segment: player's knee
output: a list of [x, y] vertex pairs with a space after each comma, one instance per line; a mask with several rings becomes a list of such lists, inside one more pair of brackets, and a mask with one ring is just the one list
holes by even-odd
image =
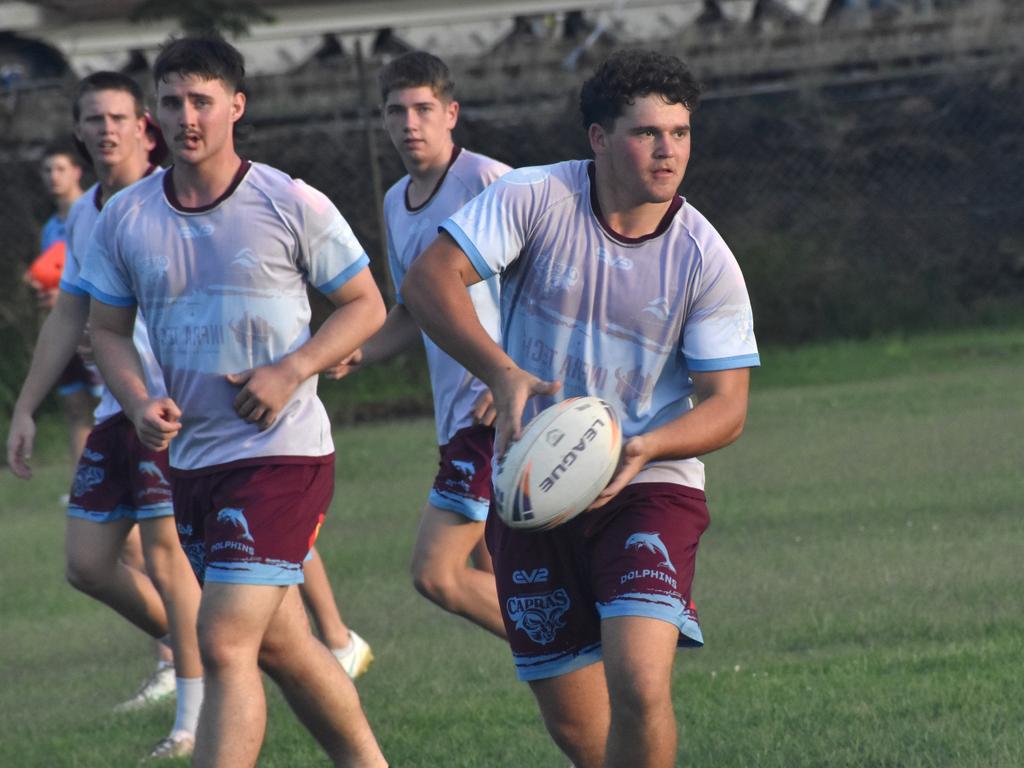
[[103, 593], [110, 580], [110, 576], [104, 564], [86, 556], [71, 552], [66, 559], [65, 568], [65, 578], [70, 585], [77, 590], [89, 595], [95, 596]]
[[420, 563], [414, 562], [411, 571], [412, 578], [415, 589], [423, 596], [435, 603], [447, 608], [455, 604], [457, 595], [457, 583], [453, 575], [435, 567], [427, 567]]
[[257, 662], [255, 649], [250, 650], [250, 644], [237, 637], [226, 628], [217, 623], [205, 621], [200, 617], [197, 626], [200, 656], [204, 670], [209, 674], [218, 675], [240, 666], [248, 666]]
[[648, 678], [641, 675], [614, 683], [609, 680], [609, 695], [613, 720], [643, 722], [648, 722], [663, 717], [666, 712], [672, 713], [672, 705], [670, 684], [668, 680], [657, 680]]

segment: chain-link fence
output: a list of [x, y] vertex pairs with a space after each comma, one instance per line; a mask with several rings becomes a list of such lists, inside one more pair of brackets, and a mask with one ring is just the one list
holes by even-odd
[[[710, 90], [694, 118], [693, 154], [682, 192], [721, 231], [742, 265], [753, 300], [759, 340], [789, 342], [1024, 317], [1024, 175], [1019, 167], [1024, 147], [1024, 82], [1018, 60], [994, 65], [932, 69], [856, 80], [836, 77], [783, 87]], [[339, 207], [372, 257], [377, 278], [386, 287], [375, 174], [385, 190], [403, 172], [376, 115], [360, 116], [358, 106], [313, 118], [253, 119], [240, 132], [240, 150], [251, 159], [270, 163], [324, 191]], [[0, 379], [0, 399], [8, 405], [22, 379], [37, 323], [31, 294], [19, 281], [26, 259], [36, 252], [38, 229], [48, 207], [36, 174], [39, 146], [7, 146], [0, 162], [3, 178], [0, 229], [3, 238], [0, 319], [5, 363]], [[478, 81], [464, 106], [456, 137], [459, 143], [519, 167], [588, 155], [586, 136], [576, 117], [575, 93], [564, 86], [565, 72], [559, 72], [545, 97], [511, 102], [497, 97], [489, 104]]]

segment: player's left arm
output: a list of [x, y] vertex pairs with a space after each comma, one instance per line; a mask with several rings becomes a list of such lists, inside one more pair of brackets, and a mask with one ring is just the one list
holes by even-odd
[[261, 430], [269, 428], [302, 382], [350, 355], [383, 325], [386, 315], [384, 302], [368, 267], [364, 267], [341, 285], [325, 295], [336, 307], [312, 337], [302, 346], [274, 363], [227, 376], [228, 381], [242, 388], [233, 402], [236, 413], [243, 419], [258, 424]]
[[623, 443], [619, 467], [609, 483], [590, 507], [595, 509], [604, 505], [622, 490], [650, 461], [682, 459], [708, 454], [735, 441], [742, 433], [747, 413], [749, 386], [749, 367], [716, 371], [690, 372], [698, 402], [694, 408], [670, 422], [643, 434], [632, 437]]

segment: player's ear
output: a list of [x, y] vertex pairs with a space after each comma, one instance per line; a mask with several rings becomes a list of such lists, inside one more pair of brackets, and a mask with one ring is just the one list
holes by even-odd
[[602, 154], [607, 151], [608, 144], [607, 133], [602, 125], [596, 122], [591, 124], [588, 130], [588, 136], [592, 150], [595, 155]]
[[240, 91], [235, 91], [232, 97], [231, 116], [232, 122], [236, 122], [242, 118], [244, 114], [246, 105], [246, 94]]
[[453, 99], [447, 106], [448, 125], [449, 129], [453, 129], [457, 123], [459, 111], [459, 103]]

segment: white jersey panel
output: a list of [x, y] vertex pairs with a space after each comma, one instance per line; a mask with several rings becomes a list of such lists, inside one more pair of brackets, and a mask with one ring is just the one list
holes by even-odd
[[[495, 180], [510, 170], [509, 166], [482, 155], [461, 149], [448, 170], [439, 188], [426, 204], [413, 211], [406, 206], [406, 191], [410, 177], [404, 177], [389, 189], [384, 199], [384, 210], [387, 233], [389, 265], [400, 304], [402, 282], [412, 263], [437, 236], [438, 228], [441, 223]], [[446, 444], [457, 431], [472, 424], [471, 410], [478, 397], [486, 390], [486, 386], [441, 349], [427, 336], [423, 334], [433, 394], [438, 444]], [[498, 278], [496, 277], [469, 287], [470, 296], [482, 325], [495, 340], [499, 339], [500, 319]]]
[[[86, 296], [88, 292], [81, 282], [82, 259], [88, 252], [88, 246], [100, 213], [96, 205], [99, 184], [95, 184], [79, 197], [70, 209], [67, 222], [68, 233], [66, 259], [60, 283], [62, 289], [72, 294]], [[163, 375], [153, 353], [142, 314], [138, 312], [136, 316], [133, 339], [142, 363], [148, 391], [155, 397], [162, 397], [166, 395]], [[94, 411], [94, 422], [98, 424], [120, 413], [123, 409], [108, 388], [104, 384], [99, 403]]]
[[[612, 404], [621, 418], [625, 437], [641, 434], [677, 418], [692, 407], [693, 384], [689, 373], [759, 365], [748, 294], [737, 263], [721, 237], [693, 207], [680, 200], [673, 215], [649, 238], [627, 240], [611, 236], [594, 212], [588, 161], [571, 161], [550, 166], [520, 169], [504, 176], [442, 225], [456, 240], [482, 276], [501, 275], [502, 347], [522, 368], [546, 380], [561, 380], [564, 386], [554, 398], [535, 397], [528, 402], [524, 422], [555, 400], [578, 395], [597, 395]], [[667, 481], [703, 489], [703, 464], [695, 458], [649, 464], [633, 482]]]
[[299, 385], [272, 427], [264, 431], [237, 416], [232, 404], [241, 388], [227, 382], [226, 375], [273, 363], [301, 346], [310, 338], [307, 281], [326, 293], [335, 290], [368, 265], [368, 259], [345, 220], [330, 201], [319, 192], [271, 167], [253, 162], [225, 197], [209, 208], [186, 212], [172, 206], [165, 191], [168, 172], [158, 173], [112, 198], [101, 215], [83, 281], [94, 298], [109, 304], [127, 306], [137, 303], [149, 321], [149, 334], [169, 392], [182, 411], [182, 431], [170, 445], [170, 462], [175, 469], [202, 469], [248, 458], [326, 455], [334, 451], [327, 414], [316, 393], [316, 375]]

